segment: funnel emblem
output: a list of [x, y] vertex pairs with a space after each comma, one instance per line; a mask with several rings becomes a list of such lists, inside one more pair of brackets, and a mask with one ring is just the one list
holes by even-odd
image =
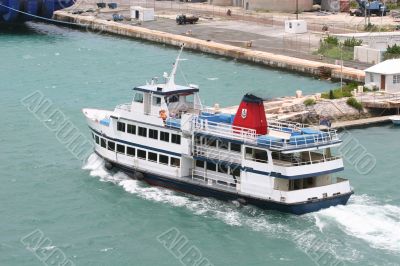
[[247, 116], [247, 109], [243, 108], [241, 114], [241, 116], [244, 120]]

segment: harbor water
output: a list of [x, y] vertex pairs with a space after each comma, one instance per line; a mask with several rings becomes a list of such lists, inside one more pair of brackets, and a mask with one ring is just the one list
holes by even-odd
[[[208, 198], [202, 198], [147, 185], [129, 178], [121, 172], [106, 170], [95, 154], [88, 153], [85, 161], [79, 160], [74, 152], [61, 141], [59, 135], [50, 126], [54, 117], [39, 116], [37, 111], [27, 108], [26, 99], [33, 93], [40, 94], [61, 117], [89, 139], [89, 132], [80, 109], [87, 107], [112, 109], [115, 105], [131, 101], [133, 86], [142, 84], [157, 76], [161, 79], [164, 71], [169, 71], [178, 51], [174, 48], [123, 38], [38, 23], [31, 23], [17, 30], [0, 30], [0, 108], [1, 114], [0, 151], [0, 265], [55, 265], [59, 262], [75, 265], [194, 265], [193, 258], [205, 265], [400, 265], [400, 181], [398, 172], [400, 149], [400, 128], [389, 125], [346, 131], [341, 134], [356, 148], [343, 151], [346, 170], [340, 175], [350, 179], [355, 191], [347, 206], [340, 206], [300, 216], [280, 213]], [[178, 78], [180, 82], [199, 84], [203, 101], [208, 105], [219, 103], [221, 107], [238, 104], [244, 93], [251, 92], [266, 98], [293, 95], [299, 88], [304, 94], [325, 91], [338, 85], [329, 82], [199, 53], [184, 51]]]

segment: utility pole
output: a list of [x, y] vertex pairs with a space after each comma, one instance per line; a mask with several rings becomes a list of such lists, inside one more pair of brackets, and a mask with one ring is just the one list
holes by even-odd
[[298, 0], [296, 0], [296, 20], [300, 19], [299, 18], [299, 11]]

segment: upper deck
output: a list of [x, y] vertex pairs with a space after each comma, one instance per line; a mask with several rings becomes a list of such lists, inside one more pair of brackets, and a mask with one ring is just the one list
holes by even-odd
[[194, 133], [214, 136], [225, 139], [238, 141], [248, 145], [264, 147], [273, 150], [285, 151], [289, 152], [295, 150], [311, 149], [323, 146], [333, 146], [341, 143], [336, 130], [328, 129], [323, 129], [298, 123], [274, 120], [268, 120], [268, 133], [265, 135], [257, 135], [256, 130], [242, 127], [234, 126], [231, 123], [212, 121], [211, 116], [207, 117], [201, 116], [194, 116], [192, 120], [192, 129]]

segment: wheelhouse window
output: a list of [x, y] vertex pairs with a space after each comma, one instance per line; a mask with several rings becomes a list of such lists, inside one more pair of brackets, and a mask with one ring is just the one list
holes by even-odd
[[171, 134], [171, 142], [177, 144], [181, 144], [181, 136], [177, 134]]
[[95, 139], [96, 144], [99, 144], [100, 141], [98, 136], [96, 134]]
[[246, 159], [255, 161], [264, 163], [268, 162], [268, 156], [267, 151], [263, 150], [246, 147]]
[[143, 93], [140, 92], [136, 92], [134, 98], [134, 102], [143, 103]]
[[147, 137], [147, 128], [141, 127], [139, 125], [138, 130], [138, 135], [143, 137]]
[[158, 130], [150, 129], [149, 130], [149, 138], [156, 139], [158, 139]]
[[160, 140], [162, 141], [169, 142], [169, 133], [167, 132], [160, 131]]
[[109, 141], [108, 142], [108, 150], [115, 151], [115, 142]]
[[126, 124], [122, 122], [117, 122], [117, 130], [122, 132], [126, 132], [125, 131]]
[[171, 157], [171, 166], [178, 167], [180, 167], [180, 159], [178, 158]]
[[134, 157], [135, 155], [135, 148], [131, 147], [128, 146], [127, 149], [127, 155], [130, 156]]
[[159, 163], [161, 164], [168, 165], [169, 157], [165, 155], [161, 154], [159, 154]]
[[136, 126], [134, 125], [128, 124], [127, 127], [127, 133], [132, 134], [136, 134]]
[[161, 106], [161, 98], [156, 96], [153, 96], [153, 98], [152, 102], [154, 106]]
[[146, 159], [146, 152], [147, 151], [138, 149], [137, 152], [137, 157], [142, 159]]
[[92, 138], [95, 139], [95, 136], [93, 132], [90, 134], [92, 134]]
[[107, 141], [103, 138], [101, 138], [101, 147], [106, 148], [107, 147], [106, 142]]
[[158, 158], [157, 153], [152, 152], [148, 152], [148, 160], [150, 161], [157, 162], [157, 156]]
[[117, 152], [120, 153], [125, 154], [125, 146], [120, 144], [117, 144]]

